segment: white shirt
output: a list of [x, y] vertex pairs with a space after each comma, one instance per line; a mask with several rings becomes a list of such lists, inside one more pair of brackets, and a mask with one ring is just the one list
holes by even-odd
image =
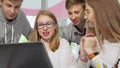
[[110, 68], [115, 67], [113, 66], [117, 63], [118, 59], [119, 57], [120, 59], [120, 43], [113, 43], [109, 42], [106, 40], [105, 40], [103, 45], [103, 49], [101, 50], [100, 54], [96, 56], [91, 60], [93, 64], [94, 66], [95, 64], [95, 68]]
[[62, 39], [61, 38], [59, 47], [55, 52], [49, 51], [48, 54], [49, 56], [54, 68], [76, 68], [76, 63], [72, 53], [70, 49], [70, 47], [68, 41], [64, 40], [66, 39]]

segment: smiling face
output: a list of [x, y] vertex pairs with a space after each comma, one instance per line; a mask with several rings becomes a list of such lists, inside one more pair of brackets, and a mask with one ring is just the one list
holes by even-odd
[[11, 0], [3, 0], [1, 3], [3, 16], [9, 21], [13, 20], [17, 15], [20, 9], [21, 3], [22, 5], [22, 0], [15, 1]]
[[49, 41], [51, 39], [55, 32], [55, 30], [57, 27], [54, 21], [51, 17], [44, 15], [40, 15], [37, 20], [37, 26], [38, 32], [42, 39], [46, 41]]
[[89, 28], [90, 26], [91, 28], [94, 27], [95, 19], [93, 8], [92, 8], [87, 4], [86, 3], [85, 13], [85, 17], [83, 18], [85, 18]]
[[83, 8], [81, 4], [75, 4], [71, 6], [68, 10], [68, 14], [70, 19], [74, 25], [78, 25], [80, 23], [83, 12]]

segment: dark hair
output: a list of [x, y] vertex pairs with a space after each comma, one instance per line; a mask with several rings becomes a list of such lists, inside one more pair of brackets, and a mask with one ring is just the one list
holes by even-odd
[[65, 6], [67, 10], [68, 9], [73, 5], [77, 4], [81, 4], [84, 11], [85, 7], [85, 0], [66, 0]]

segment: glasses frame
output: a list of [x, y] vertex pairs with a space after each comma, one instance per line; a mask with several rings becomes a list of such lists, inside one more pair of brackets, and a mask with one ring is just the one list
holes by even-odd
[[55, 22], [49, 22], [45, 24], [37, 24], [37, 28], [40, 29], [42, 29], [46, 26], [48, 28], [54, 27], [52, 26], [55, 25]]

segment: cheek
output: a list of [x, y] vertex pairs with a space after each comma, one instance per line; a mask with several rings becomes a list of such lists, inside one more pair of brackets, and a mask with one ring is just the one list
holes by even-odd
[[91, 17], [91, 27], [94, 27], [94, 23], [95, 23], [94, 17]]
[[88, 20], [91, 22], [93, 22], [93, 16], [92, 15], [88, 15]]
[[82, 18], [82, 14], [77, 14], [76, 17], [78, 17], [80, 20]]
[[59, 26], [55, 25], [54, 28], [51, 29], [51, 33], [53, 36], [55, 32], [58, 27]]
[[77, 16], [81, 17], [85, 15], [84, 14], [83, 12], [79, 12], [81, 13], [77, 14]]
[[38, 31], [39, 36], [42, 36], [42, 32], [43, 31], [39, 30]]
[[15, 10], [15, 14], [18, 14], [19, 10]]
[[82, 13], [77, 14], [76, 12], [74, 16], [77, 18], [81, 19], [82, 15]]
[[7, 7], [3, 7], [3, 10], [1, 10], [5, 13], [8, 13], [11, 9]]
[[50, 33], [52, 36], [55, 32], [55, 28], [51, 28], [53, 29], [50, 29]]
[[91, 19], [93, 24], [95, 23], [95, 17], [93, 15]]
[[71, 20], [72, 16], [73, 15], [68, 15]]
[[79, 19], [82, 20], [84, 19], [85, 15], [84, 13], [83, 13], [79, 15]]

